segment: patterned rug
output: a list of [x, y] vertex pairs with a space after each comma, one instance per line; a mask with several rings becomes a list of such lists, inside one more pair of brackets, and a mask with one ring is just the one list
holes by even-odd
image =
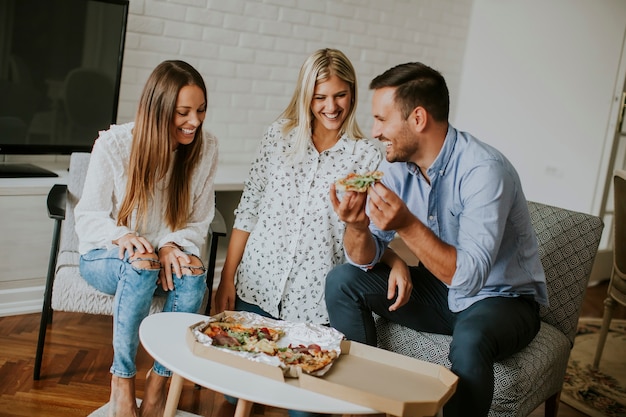
[[597, 370], [593, 370], [591, 366], [594, 357], [601, 326], [601, 319], [581, 318], [578, 327], [578, 331], [569, 361], [561, 396], [561, 401], [582, 412], [593, 417], [626, 417], [626, 357], [624, 353], [626, 349], [626, 320], [613, 319], [610, 328], [603, 353]]

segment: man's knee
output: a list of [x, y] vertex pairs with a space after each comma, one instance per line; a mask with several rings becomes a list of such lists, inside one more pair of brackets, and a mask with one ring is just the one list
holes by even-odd
[[326, 289], [325, 287], [326, 292], [333, 291], [337, 289], [347, 281], [349, 281], [351, 273], [350, 268], [352, 268], [352, 265], [346, 264], [340, 264], [342, 265], [335, 266], [327, 275], [325, 283]]
[[450, 346], [449, 358], [456, 370], [464, 369], [470, 371], [478, 366], [487, 367], [493, 364], [497, 349], [497, 345], [494, 340], [490, 335], [483, 333], [479, 327], [461, 326], [456, 326]]

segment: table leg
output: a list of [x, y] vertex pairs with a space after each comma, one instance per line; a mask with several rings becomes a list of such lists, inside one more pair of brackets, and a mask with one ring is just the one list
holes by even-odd
[[180, 397], [182, 391], [184, 379], [180, 375], [173, 373], [169, 389], [164, 412], [163, 417], [175, 417]]
[[234, 417], [249, 417], [251, 413], [252, 408], [254, 404], [253, 402], [245, 400], [240, 399], [239, 397], [236, 407]]

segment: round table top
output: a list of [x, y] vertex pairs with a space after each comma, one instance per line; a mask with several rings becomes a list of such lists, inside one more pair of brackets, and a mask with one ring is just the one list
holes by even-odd
[[186, 342], [187, 327], [207, 319], [204, 315], [188, 313], [164, 313], [150, 314], [141, 324], [139, 334], [141, 342], [147, 352], [156, 360], [186, 380], [218, 392], [253, 402], [281, 408], [331, 414], [374, 414], [380, 411], [309, 391], [298, 386], [296, 379], [286, 377], [285, 382], [275, 380], [194, 355]]

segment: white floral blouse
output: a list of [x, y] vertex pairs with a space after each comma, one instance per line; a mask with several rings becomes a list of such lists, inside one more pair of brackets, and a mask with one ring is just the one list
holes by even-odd
[[298, 322], [329, 323], [324, 298], [325, 275], [335, 266], [345, 262], [342, 242], [344, 225], [333, 210], [329, 195], [330, 184], [351, 172], [359, 173], [376, 169], [383, 157], [377, 142], [368, 139], [354, 140], [344, 135], [332, 148], [319, 153], [310, 141], [305, 157], [294, 163], [284, 154], [293, 143], [293, 134], [283, 136], [281, 128], [284, 121], [277, 121], [270, 126], [262, 139], [257, 156], [251, 167], [235, 217], [234, 227], [250, 233], [242, 259], [236, 274], [237, 295], [245, 301], [257, 305], [275, 317]]

